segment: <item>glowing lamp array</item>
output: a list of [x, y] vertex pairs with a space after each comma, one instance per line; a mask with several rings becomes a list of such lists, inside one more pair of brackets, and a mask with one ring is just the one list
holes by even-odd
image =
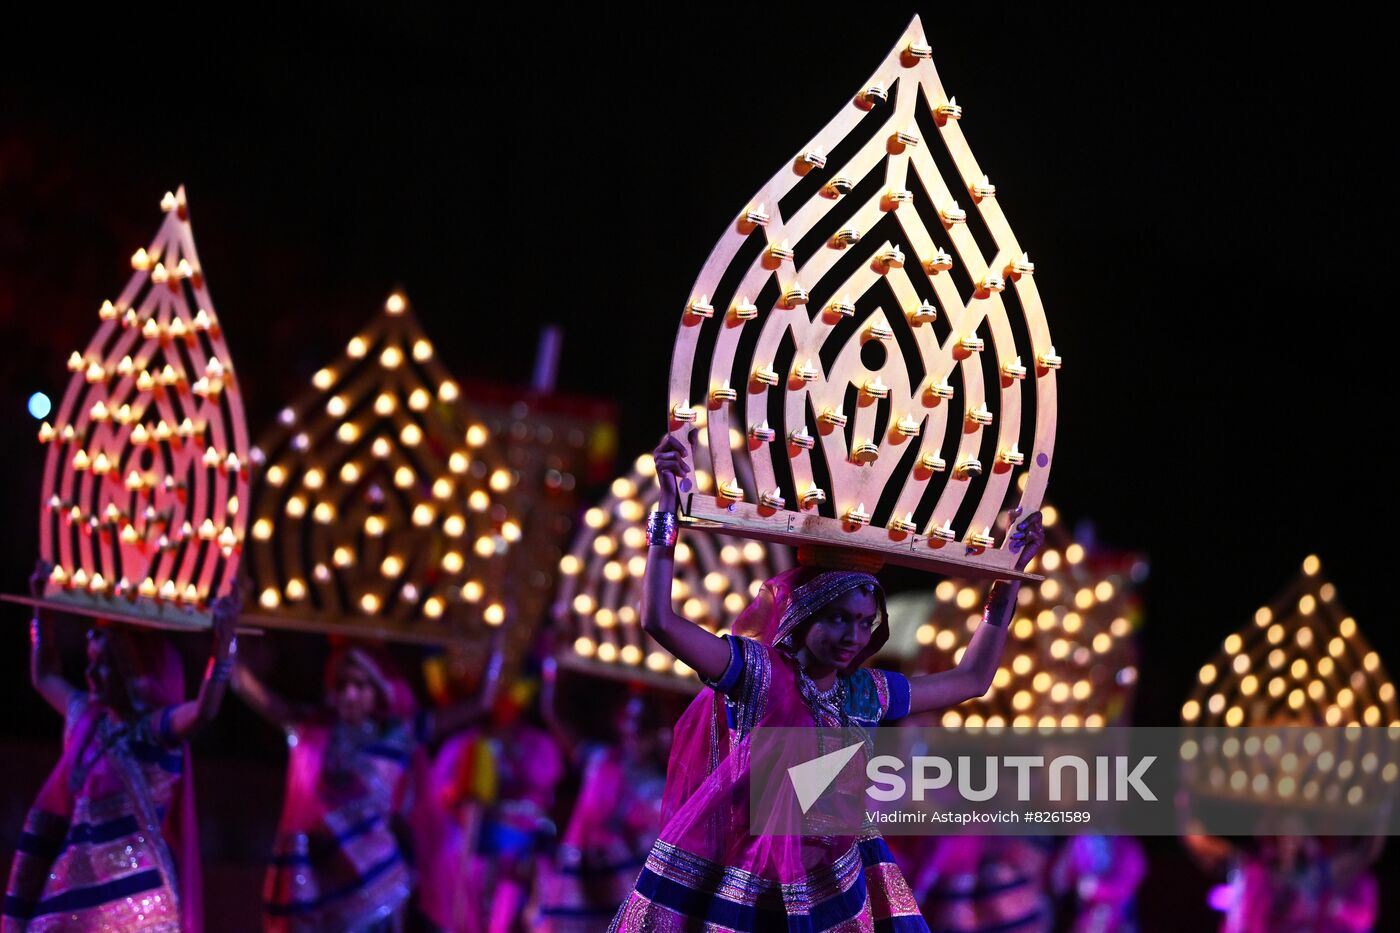
[[[1042, 509], [1047, 538], [1045, 548], [1028, 569], [1045, 577], [1041, 582], [1021, 585], [1003, 660], [986, 695], [943, 712], [941, 720], [945, 726], [1026, 726], [1097, 727], [1120, 724], [1131, 702], [1138, 674], [1135, 638], [1142, 617], [1133, 584], [1147, 565], [1137, 558], [1107, 566], [1091, 558], [1086, 547], [1066, 531], [1056, 509], [1048, 505]], [[927, 619], [916, 629], [921, 673], [949, 669], [961, 656], [980, 622], [988, 587], [944, 580], [937, 585]]]
[[250, 563], [259, 617], [268, 624], [434, 642], [468, 639], [474, 626], [504, 624], [508, 614], [501, 587], [507, 553], [523, 533], [513, 507], [516, 479], [501, 457], [495, 437], [464, 405], [459, 387], [440, 362], [402, 294], [393, 293], [367, 328], [348, 341], [344, 356], [313, 374], [310, 390], [281, 413], [254, 453], [263, 468], [255, 492]]
[[1338, 600], [1335, 586], [1323, 576], [1319, 559], [1312, 554], [1304, 560], [1299, 577], [1274, 603], [1258, 608], [1251, 623], [1226, 638], [1219, 653], [1199, 670], [1191, 695], [1181, 709], [1183, 724], [1192, 726], [1345, 725], [1382, 726], [1400, 725], [1394, 688], [1378, 655], [1362, 635], [1355, 619], [1346, 613]]
[[195, 246], [183, 187], [161, 199], [165, 218], [152, 242], [131, 256], [131, 275], [120, 295], [99, 305], [97, 330], [86, 348], [68, 357], [69, 384], [54, 421], [41, 424], [38, 437], [47, 450], [40, 519], [40, 554], [53, 567], [44, 598], [81, 613], [107, 615], [160, 625], [204, 626], [210, 600], [231, 588], [241, 557], [247, 520], [249, 447], [238, 381]]
[[1018, 503], [1031, 511], [1043, 498], [1052, 456], [1056, 406], [1055, 371], [1061, 367], [1035, 285], [1035, 266], [1014, 236], [1000, 206], [999, 191], [978, 165], [962, 133], [963, 110], [945, 92], [929, 53], [917, 16], [897, 45], [848, 104], [756, 193], [717, 242], [680, 314], [668, 403], [671, 430], [683, 439], [704, 421], [716, 478], [710, 489], [690, 496], [688, 513], [770, 541], [820, 541], [879, 552], [888, 562], [937, 566], [958, 576], [1005, 575], [1017, 560], [994, 529], [1014, 479], [1027, 476]]
[[[1256, 610], [1252, 620], [1227, 638], [1215, 656], [1199, 670], [1194, 687], [1181, 712], [1183, 726], [1240, 728], [1238, 734], [1199, 733], [1183, 741], [1184, 779], [1193, 794], [1265, 804], [1282, 803], [1357, 813], [1388, 804], [1400, 773], [1400, 714], [1393, 686], [1380, 659], [1339, 600], [1335, 585], [1325, 578], [1317, 555], [1307, 556], [1298, 577], [1275, 601]], [[1259, 733], [1252, 730], [1263, 727], [1292, 727]]]
[[[633, 472], [615, 479], [605, 500], [584, 513], [583, 523], [571, 549], [560, 561], [560, 579], [555, 616], [564, 633], [563, 660], [608, 676], [641, 677], [666, 685], [694, 685], [694, 672], [646, 636], [639, 625], [643, 578], [647, 556], [646, 520], [658, 501], [653, 460], [649, 454], [638, 457]], [[683, 533], [676, 547], [676, 575], [672, 591], [676, 611], [718, 635], [728, 632], [728, 623], [744, 609], [764, 580], [791, 565], [784, 547], [699, 532]], [[701, 465], [694, 476], [700, 489], [713, 488], [713, 475]]]

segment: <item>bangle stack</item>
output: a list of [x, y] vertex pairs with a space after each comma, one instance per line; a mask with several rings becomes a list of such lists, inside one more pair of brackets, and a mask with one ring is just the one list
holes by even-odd
[[662, 546], [668, 548], [675, 547], [678, 531], [677, 515], [673, 512], [653, 511], [648, 517], [646, 527], [648, 542], [650, 546]]
[[232, 656], [221, 660], [217, 660], [211, 656], [206, 674], [207, 679], [216, 683], [226, 683], [230, 680], [235, 660]]

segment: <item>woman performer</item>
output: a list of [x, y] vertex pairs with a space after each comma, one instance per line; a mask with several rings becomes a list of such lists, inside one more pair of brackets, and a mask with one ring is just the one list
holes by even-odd
[[[150, 931], [196, 933], [202, 929], [199, 854], [187, 740], [216, 716], [234, 659], [239, 599], [228, 595], [212, 604], [214, 646], [196, 699], [185, 701], [183, 664], [176, 649], [160, 632], [98, 622], [87, 634], [86, 690], [74, 687], [64, 678], [49, 623], [37, 609], [31, 627], [31, 681], [41, 696], [65, 718], [62, 755], [27, 816], [12, 865], [0, 928], [4, 932], [61, 930]], [[29, 582], [36, 599], [42, 592], [48, 567], [41, 565]]]
[[905, 836], [899, 841], [920, 844], [900, 846], [899, 858], [919, 867], [910, 873], [911, 887], [926, 919], [934, 929], [954, 933], [988, 933], [995, 930], [1034, 933], [1062, 930], [1074, 933], [1132, 933], [1137, 930], [1134, 896], [1147, 868], [1141, 847], [1133, 837], [1089, 836], [1060, 837], [1034, 836]]
[[434, 711], [416, 712], [411, 690], [378, 647], [345, 644], [335, 647], [325, 668], [327, 703], [320, 711], [300, 712], [270, 690], [243, 665], [235, 670], [234, 689], [256, 713], [286, 731], [290, 752], [285, 799], [264, 891], [264, 928], [275, 933], [385, 933], [402, 929], [411, 887], [410, 871], [392, 825], [408, 788], [409, 767], [420, 747], [465, 727], [485, 715], [499, 673], [502, 630], [494, 632], [486, 686], [478, 700]]
[[[907, 680], [895, 673], [860, 667], [887, 640], [883, 590], [871, 574], [851, 570], [825, 571], [803, 566], [771, 578], [734, 625], [735, 635], [720, 638], [673, 612], [671, 605], [678, 483], [691, 473], [682, 444], [668, 435], [654, 453], [660, 489], [659, 511], [650, 518], [643, 626], [652, 637], [697, 672], [716, 693], [698, 696], [677, 727], [667, 779], [663, 829], [632, 892], [614, 920], [613, 930], [675, 929], [705, 921], [736, 930], [765, 928], [842, 929], [889, 924], [891, 929], [927, 930], [904, 879], [879, 833], [871, 827], [857, 836], [804, 836], [785, 847], [750, 833], [747, 792], [735, 792], [749, 780], [749, 738], [754, 727], [869, 726], [918, 712], [950, 706], [985, 693], [997, 669], [1019, 583], [998, 582], [991, 590], [983, 618], [959, 664], [950, 670]], [[1011, 546], [1020, 552], [1018, 570], [1030, 562], [1044, 539], [1037, 513], [1016, 524]], [[729, 719], [729, 728], [719, 728], [720, 715]]]
[[545, 660], [542, 713], [568, 757], [582, 772], [581, 787], [553, 865], [541, 883], [539, 928], [557, 933], [603, 932], [628, 894], [658, 834], [665, 777], [661, 762], [665, 756], [655, 724], [648, 720], [648, 707], [637, 693], [626, 698], [613, 717], [614, 738], [609, 742], [586, 742], [558, 716], [556, 693], [557, 665], [553, 658]]
[[1225, 870], [1227, 881], [1211, 890], [1209, 905], [1223, 914], [1220, 933], [1271, 933], [1278, 930], [1308, 931], [1312, 933], [1366, 933], [1374, 928], [1378, 913], [1379, 897], [1377, 881], [1368, 869], [1381, 852], [1385, 837], [1325, 837], [1294, 835], [1261, 836], [1238, 845], [1220, 837], [1187, 835], [1182, 839], [1197, 862], [1213, 871]]
[[554, 805], [556, 788], [564, 776], [564, 761], [552, 736], [545, 730], [535, 684], [521, 679], [498, 704], [483, 748], [486, 767], [491, 771], [481, 801], [485, 805], [476, 847], [483, 889], [491, 893], [487, 926], [488, 933], [507, 933], [528, 928], [523, 919], [529, 914], [537, 880], [547, 863], [556, 839], [556, 828], [550, 813]]

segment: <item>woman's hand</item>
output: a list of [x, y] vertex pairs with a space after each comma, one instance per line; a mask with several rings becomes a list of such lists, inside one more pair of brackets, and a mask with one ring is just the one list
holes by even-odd
[[[655, 542], [649, 545], [646, 568], [643, 580], [642, 629], [662, 646], [708, 681], [718, 680], [725, 673], [731, 658], [730, 643], [675, 612], [672, 603], [675, 574], [674, 541], [670, 544]], [[692, 466], [688, 459], [687, 443], [668, 433], [660, 442], [653, 453], [659, 488], [658, 510], [662, 513], [677, 513], [681, 492], [690, 490]], [[693, 430], [687, 437], [692, 451], [696, 436]]]
[[[51, 629], [52, 622], [44, 616], [37, 604], [33, 609], [33, 619], [30, 630], [31, 644], [30, 671], [32, 684], [50, 706], [61, 715], [66, 715], [70, 699], [76, 691], [62, 676], [62, 664]], [[30, 594], [37, 599], [43, 598], [52, 565], [42, 560], [38, 560], [29, 580]]]
[[[680, 489], [689, 489], [692, 466], [687, 459], [689, 452], [684, 444], [671, 434], [666, 434], [653, 453], [656, 472], [660, 492], [658, 506], [660, 511], [674, 513], [678, 510]], [[693, 446], [694, 431], [691, 436]]]
[[35, 568], [28, 579], [30, 595], [36, 599], [42, 598], [45, 592], [48, 580], [52, 570], [52, 566], [49, 562], [39, 559], [36, 563]]
[[1021, 572], [1030, 563], [1043, 547], [1045, 538], [1041, 512], [1037, 510], [1019, 521], [1014, 521], [1021, 511], [1019, 506], [1011, 512], [1011, 519], [1014, 523], [1009, 546], [1013, 553], [1019, 553], [1015, 569]]
[[234, 642], [237, 626], [243, 603], [241, 591], [238, 587], [234, 587], [225, 595], [215, 600], [211, 608], [211, 617], [214, 640], [214, 652], [217, 659], [224, 660], [230, 653], [230, 647]]

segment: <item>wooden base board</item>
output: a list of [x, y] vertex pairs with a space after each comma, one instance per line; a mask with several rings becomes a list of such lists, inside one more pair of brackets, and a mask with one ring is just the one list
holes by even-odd
[[129, 599], [118, 596], [101, 597], [84, 594], [66, 598], [57, 595], [40, 598], [0, 593], [0, 601], [92, 618], [100, 618], [137, 626], [171, 631], [192, 632], [210, 631], [211, 623], [207, 613], [141, 598]]
[[1017, 554], [1001, 548], [973, 548], [962, 542], [946, 542], [924, 535], [895, 533], [883, 528], [839, 524], [830, 520], [807, 520], [807, 516], [783, 510], [773, 510], [741, 502], [722, 508], [716, 506], [711, 496], [694, 496], [683, 520], [686, 527], [797, 546], [822, 545], [840, 547], [877, 555], [889, 563], [939, 573], [959, 579], [1010, 579], [1039, 582], [1043, 577], [1014, 569]]

